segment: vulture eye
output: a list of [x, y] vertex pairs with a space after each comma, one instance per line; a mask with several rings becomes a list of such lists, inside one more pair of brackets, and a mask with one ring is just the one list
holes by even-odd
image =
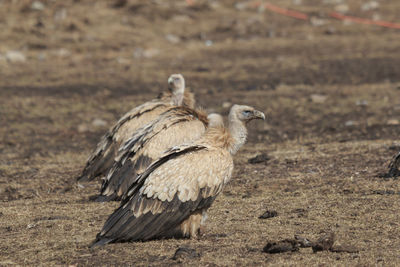
[[250, 116], [252, 113], [252, 111], [250, 110], [246, 110], [241, 113], [245, 116]]
[[180, 78], [174, 78], [175, 83], [176, 82], [179, 82], [180, 80]]

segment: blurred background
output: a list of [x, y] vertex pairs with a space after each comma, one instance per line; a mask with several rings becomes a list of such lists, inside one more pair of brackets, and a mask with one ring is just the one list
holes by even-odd
[[[339, 231], [338, 237], [350, 242], [356, 240], [359, 247], [370, 249], [356, 259], [346, 255], [339, 260], [367, 265], [383, 261], [398, 261], [396, 249], [400, 243], [398, 230], [386, 229], [383, 218], [398, 226], [398, 220], [384, 211], [391, 206], [390, 214], [400, 214], [399, 207], [393, 207], [393, 200], [376, 194], [390, 189], [398, 197], [400, 190], [395, 181], [378, 179], [393, 155], [400, 150], [400, 1], [392, 0], [363, 1], [355, 0], [291, 0], [269, 1], [193, 0], [113, 0], [105, 1], [83, 0], [0, 0], [0, 199], [5, 204], [0, 216], [1, 224], [8, 241], [0, 244], [1, 256], [10, 262], [22, 264], [51, 263], [88, 263], [86, 244], [90, 242], [114, 206], [97, 207], [86, 199], [100, 186], [96, 183], [82, 188], [75, 185], [75, 179], [98, 140], [120, 116], [133, 107], [153, 98], [167, 88], [167, 79], [171, 73], [183, 73], [187, 85], [196, 93], [198, 103], [209, 111], [226, 114], [233, 103], [251, 105], [266, 112], [267, 121], [249, 125], [249, 142], [235, 158], [236, 168], [232, 183], [214, 207], [214, 218], [210, 223], [210, 231], [218, 232], [217, 222], [223, 222], [226, 229], [235, 230], [238, 236], [215, 240], [211, 237], [203, 242], [203, 264], [220, 259], [219, 264], [262, 264], [265, 257], [254, 252], [249, 259], [240, 240], [246, 239], [252, 247], [262, 247], [263, 237], [282, 238], [295, 232], [306, 232], [314, 236], [322, 229], [333, 228]], [[178, 241], [169, 241], [155, 256], [154, 248], [160, 249], [158, 243], [144, 244], [148, 250], [137, 263], [145, 263], [151, 258], [157, 263], [169, 258], [170, 250]], [[133, 248], [115, 245], [115, 258], [110, 258], [100, 252], [89, 252], [100, 263], [124, 263]], [[328, 264], [337, 262], [335, 255], [323, 258], [313, 257], [273, 258], [272, 263], [297, 263], [315, 259]], [[278, 222], [267, 226], [256, 218], [268, 204], [279, 211]], [[249, 165], [247, 160], [260, 153], [266, 155], [260, 165]], [[308, 215], [299, 220], [294, 210], [301, 207]], [[215, 253], [205, 248], [217, 243], [223, 247]], [[46, 255], [46, 248], [58, 245], [58, 251]], [[37, 251], [24, 245], [26, 238], [32, 241]], [[219, 214], [220, 209], [228, 211], [231, 203], [236, 212]], [[45, 240], [50, 230], [53, 240], [42, 243], [39, 239]], [[221, 254], [235, 255], [223, 262]], [[378, 237], [385, 243], [368, 243]], [[366, 232], [361, 229], [378, 229], [382, 232]]]

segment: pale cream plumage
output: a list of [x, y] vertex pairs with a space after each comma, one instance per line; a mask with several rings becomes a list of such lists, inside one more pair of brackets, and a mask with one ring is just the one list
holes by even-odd
[[[184, 107], [172, 107], [163, 113], [156, 119], [152, 122], [138, 130], [128, 141], [121, 146], [119, 153], [115, 160], [114, 164], [103, 183], [100, 195], [97, 199], [99, 201], [120, 200], [126, 194], [128, 189], [136, 180], [138, 175], [144, 171], [148, 166], [162, 155], [164, 151], [171, 147], [193, 141], [199, 138], [204, 132], [209, 122], [206, 116], [202, 111], [198, 111]], [[222, 116], [215, 114], [210, 116], [212, 124], [222, 124]]]
[[87, 181], [95, 178], [104, 176], [112, 166], [115, 157], [121, 144], [128, 140], [133, 134], [136, 131], [159, 116], [163, 112], [170, 108], [172, 106], [179, 106], [181, 105], [193, 108], [195, 104], [194, 97], [192, 93], [185, 90], [185, 84], [183, 76], [179, 74], [172, 74], [168, 80], [169, 91], [162, 94], [156, 99], [145, 103], [133, 109], [127, 113], [104, 135], [94, 151], [89, 158], [83, 171], [81, 176], [78, 177], [78, 181]]
[[92, 246], [101, 245], [112, 242], [143, 240], [171, 237], [196, 237], [208, 209], [216, 197], [222, 190], [224, 186], [231, 178], [233, 167], [232, 155], [245, 143], [247, 135], [246, 123], [253, 119], [265, 119], [264, 114], [247, 106], [234, 105], [231, 109], [229, 117], [229, 129], [217, 126], [209, 128], [201, 138], [191, 144], [178, 146], [170, 149], [159, 159], [152, 164], [137, 178], [137, 182], [131, 186], [126, 198], [122, 202], [120, 206], [108, 219]]

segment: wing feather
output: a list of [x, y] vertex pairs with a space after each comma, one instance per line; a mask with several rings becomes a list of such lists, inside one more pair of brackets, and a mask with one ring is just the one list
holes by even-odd
[[92, 180], [96, 177], [101, 176], [106, 174], [112, 166], [120, 144], [122, 140], [128, 137], [127, 133], [133, 131], [142, 125], [147, 121], [147, 122], [159, 115], [168, 106], [159, 100], [154, 100], [143, 104], [133, 109], [124, 115], [101, 139], [93, 153], [89, 157], [81, 176], [76, 179], [79, 181], [88, 181]]
[[151, 123], [138, 130], [136, 134], [121, 146], [118, 157], [114, 159], [116, 161], [110, 171], [103, 183], [100, 194], [107, 197], [108, 200], [117, 200], [124, 197], [130, 185], [135, 183], [139, 174], [143, 172], [150, 164], [162, 155], [164, 151], [173, 146], [193, 141], [199, 138], [205, 132], [206, 122], [202, 120], [198, 113], [192, 109], [180, 107], [173, 107], [164, 112], [162, 115]]

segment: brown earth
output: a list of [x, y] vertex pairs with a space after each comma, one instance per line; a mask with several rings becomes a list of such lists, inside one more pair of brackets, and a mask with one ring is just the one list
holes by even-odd
[[[86, 1], [17, 1], [0, 1], [0, 237], [0, 265], [172, 265], [177, 264], [205, 266], [314, 265], [397, 265], [400, 261], [400, 180], [379, 178], [393, 155], [399, 151], [400, 111], [400, 31], [367, 25], [350, 24], [329, 18], [326, 14], [338, 7], [331, 0], [273, 1], [278, 5], [303, 11], [312, 16], [312, 22], [298, 20], [230, 1], [181, 1]], [[268, 117], [266, 122], [251, 123], [249, 142], [235, 157], [236, 168], [231, 182], [211, 208], [205, 236], [198, 240], [163, 240], [140, 243], [114, 244], [95, 249], [86, 248], [118, 203], [95, 204], [88, 199], [99, 190], [99, 182], [79, 185], [74, 181], [100, 137], [124, 112], [165, 90], [167, 77], [172, 73], [182, 73], [197, 96], [199, 103], [210, 111], [226, 114], [230, 103], [248, 104], [265, 111]], [[281, 254], [267, 254], [262, 251], [266, 244], [299, 235], [313, 240], [330, 231], [336, 234], [336, 245], [352, 246], [357, 253], [312, 252], [311, 248]], [[399, 20], [400, 5], [398, 1], [379, 1], [377, 9], [361, 11], [362, 1], [346, 1], [350, 14], [367, 18], [378, 17], [390, 21]], [[190, 247], [193, 257], [172, 259], [178, 247]], [[261, 153], [267, 154], [265, 163], [249, 164], [247, 160]], [[258, 219], [267, 210], [276, 210], [277, 216], [266, 219]], [[12, 56], [9, 52], [14, 50], [21, 54]]]

